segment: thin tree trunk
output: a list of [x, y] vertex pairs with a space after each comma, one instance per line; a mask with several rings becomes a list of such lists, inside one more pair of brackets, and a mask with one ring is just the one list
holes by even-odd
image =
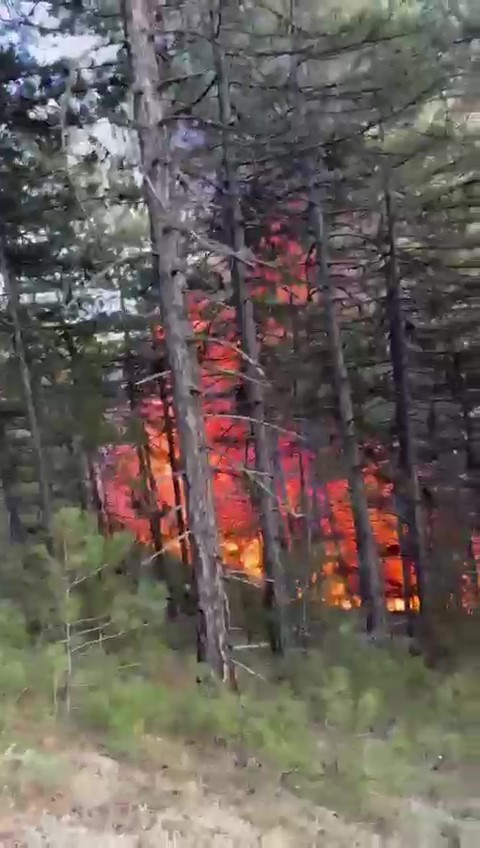
[[10, 540], [12, 544], [24, 544], [27, 537], [27, 533], [22, 521], [20, 505], [20, 499], [15, 495], [14, 488], [14, 476], [11, 459], [9, 458], [7, 438], [7, 423], [3, 415], [0, 419], [0, 480], [3, 490], [5, 506], [8, 514], [9, 530]]
[[175, 439], [174, 426], [170, 410], [170, 402], [166, 382], [161, 369], [157, 373], [157, 383], [162, 404], [164, 419], [164, 430], [167, 441], [169, 461], [172, 477], [172, 482], [177, 526], [180, 548], [182, 564], [184, 569], [185, 575], [189, 574], [191, 567], [188, 542], [187, 537], [187, 530], [184, 512], [183, 499], [179, 465], [177, 460]]
[[259, 346], [252, 301], [249, 295], [244, 265], [236, 258], [245, 248], [244, 230], [242, 218], [239, 187], [232, 158], [228, 129], [232, 121], [230, 93], [223, 52], [218, 40], [215, 23], [215, 13], [211, 11], [213, 58], [217, 81], [219, 112], [222, 129], [222, 150], [223, 156], [225, 209], [231, 248], [236, 255], [232, 257], [231, 269], [233, 290], [242, 349], [247, 357], [244, 362], [246, 394], [251, 418], [256, 470], [259, 479], [258, 492], [261, 531], [263, 546], [263, 565], [265, 577], [265, 603], [268, 618], [270, 647], [274, 653], [283, 653], [288, 644], [288, 630], [286, 622], [287, 597], [281, 552], [279, 510], [275, 490], [275, 477], [265, 418], [265, 410], [261, 381], [263, 376], [259, 364]]
[[[457, 350], [452, 350], [452, 392], [460, 407], [464, 432], [465, 458], [465, 468], [468, 482], [471, 487], [471, 481], [479, 471], [479, 464], [476, 456], [473, 437], [472, 410], [468, 399], [465, 375], [462, 366], [461, 352]], [[467, 546], [467, 561], [473, 592], [478, 600], [480, 593], [480, 576], [475, 555], [473, 539], [476, 534], [476, 528], [478, 524], [478, 513], [475, 508], [471, 508], [470, 504], [466, 504], [466, 514], [469, 530], [469, 536]]]
[[8, 307], [12, 321], [14, 332], [15, 353], [19, 363], [20, 373], [27, 411], [27, 415], [36, 457], [40, 498], [40, 504], [42, 519], [42, 524], [48, 547], [52, 547], [52, 510], [50, 489], [44, 449], [34, 397], [31, 375], [24, 344], [19, 312], [19, 295], [15, 279], [10, 273], [7, 263], [4, 241], [0, 239], [0, 275], [2, 276], [8, 301]]
[[[318, 166], [323, 167], [323, 155], [320, 147], [318, 164], [308, 157], [306, 162], [305, 173], [308, 192], [310, 219], [316, 253], [315, 271], [316, 275], [316, 288], [320, 291], [327, 321], [327, 331], [333, 374], [334, 391], [338, 410], [344, 457], [345, 457], [357, 546], [360, 589], [362, 604], [365, 614], [367, 630], [379, 638], [383, 638], [387, 630], [385, 591], [381, 562], [369, 515], [367, 495], [363, 475], [360, 451], [356, 431], [350, 383], [345, 361], [341, 328], [336, 306], [335, 289], [331, 279], [328, 258], [328, 237], [323, 209], [323, 203], [316, 173]], [[296, 56], [292, 61], [291, 73], [294, 91], [299, 104], [298, 111], [302, 123], [306, 123], [308, 119], [304, 97], [298, 87], [299, 65]], [[293, 47], [296, 41], [294, 22], [296, 0], [290, 0], [290, 35]], [[309, 290], [309, 299], [313, 293]]]
[[105, 535], [110, 535], [113, 529], [106, 503], [106, 499], [101, 470], [98, 462], [90, 450], [86, 454], [86, 461], [88, 480], [88, 488], [91, 495], [92, 507], [97, 516], [97, 521], [99, 532]]
[[[82, 510], [95, 512], [97, 517], [97, 525], [100, 533], [108, 534], [110, 530], [108, 525], [105, 521], [104, 510], [104, 505], [101, 505], [95, 475], [92, 470], [92, 453], [84, 444], [85, 439], [78, 435], [73, 435], [71, 442], [71, 453], [76, 461], [78, 479], [77, 484], [78, 502]], [[70, 357], [71, 382], [74, 390], [74, 398], [69, 402], [71, 414], [75, 416], [82, 401], [82, 387], [77, 376], [81, 367], [80, 358], [74, 338], [67, 328], [64, 329], [63, 338]]]
[[388, 260], [386, 264], [387, 304], [387, 315], [389, 323], [390, 343], [390, 356], [392, 364], [395, 399], [395, 415], [397, 435], [399, 444], [399, 464], [401, 475], [401, 482], [406, 486], [406, 528], [402, 526], [401, 535], [404, 543], [402, 553], [403, 559], [405, 543], [408, 539], [408, 559], [412, 562], [416, 576], [418, 593], [422, 609], [425, 610], [425, 585], [427, 562], [427, 550], [421, 493], [416, 461], [411, 412], [411, 404], [406, 343], [402, 310], [401, 286], [398, 263], [395, 227], [395, 214], [392, 195], [387, 176], [385, 176], [385, 203], [388, 252]]
[[[311, 558], [312, 540], [309, 498], [307, 492], [305, 466], [303, 447], [301, 443], [297, 443], [297, 453], [299, 473], [300, 489], [300, 508], [302, 516], [301, 525], [303, 528], [303, 538], [301, 539], [303, 552], [309, 563]], [[300, 346], [297, 317], [294, 306], [293, 294], [291, 293], [289, 298], [291, 310], [292, 348], [292, 355], [294, 362], [297, 362], [300, 354]], [[294, 375], [292, 390], [292, 399], [295, 410], [298, 404], [298, 381]], [[301, 431], [301, 435], [304, 436], [304, 423], [302, 418]], [[307, 329], [307, 344], [309, 341], [309, 334]]]
[[198, 363], [193, 354], [195, 348], [192, 328], [188, 320], [185, 298], [185, 280], [179, 268], [181, 243], [178, 230], [165, 224], [165, 216], [170, 213], [175, 200], [175, 174], [171, 159], [171, 130], [166, 122], [171, 104], [170, 87], [167, 80], [172, 75], [167, 46], [160, 60], [155, 51], [155, 37], [164, 35], [166, 6], [158, 4], [156, 11], [148, 0], [124, 0], [125, 21], [131, 56], [135, 102], [135, 118], [137, 123], [145, 192], [151, 223], [158, 295], [165, 332], [166, 351], [172, 372], [174, 405], [185, 477], [188, 522], [192, 540], [195, 579], [198, 599], [198, 619], [197, 634], [199, 659], [207, 661], [214, 673], [222, 680], [233, 679], [227, 634], [227, 604], [224, 589], [211, 475], [201, 400]]
[[[137, 456], [141, 491], [140, 506], [140, 511], [143, 517], [147, 517], [150, 529], [151, 540], [155, 552], [154, 571], [159, 580], [165, 580], [165, 561], [160, 512], [158, 502], [158, 493], [155, 478], [151, 467], [150, 448], [143, 418], [138, 406], [134, 381], [132, 353], [129, 348], [128, 334], [125, 334], [125, 365], [127, 394], [131, 414], [134, 422], [135, 448]], [[173, 598], [169, 599], [173, 602]]]
[[344, 354], [341, 330], [335, 302], [335, 290], [331, 278], [327, 254], [328, 241], [320, 192], [311, 165], [308, 176], [311, 223], [316, 247], [316, 263], [317, 285], [322, 294], [327, 322], [327, 329], [333, 373], [334, 388], [338, 410], [344, 453], [346, 460], [351, 502], [358, 550], [360, 586], [362, 604], [366, 612], [367, 629], [382, 638], [386, 631], [386, 606], [382, 568], [369, 514], [367, 497], [362, 470], [361, 456], [356, 433], [350, 384]]
[[401, 484], [397, 478], [393, 483], [393, 495], [394, 511], [397, 518], [397, 530], [399, 542], [399, 547], [402, 564], [403, 594], [408, 633], [411, 637], [413, 634], [413, 607], [412, 602], [413, 598], [412, 569], [413, 564], [411, 546], [408, 531], [409, 527], [407, 507], [406, 508], [404, 495]]
[[[278, 502], [284, 505], [286, 516], [285, 520], [281, 520], [279, 529], [280, 535], [280, 544], [282, 549], [291, 552], [293, 547], [293, 542], [295, 535], [295, 527], [292, 515], [289, 508], [289, 503], [288, 494], [285, 477], [282, 466], [279, 442], [278, 433], [273, 433], [270, 441], [273, 445], [272, 454], [272, 462], [274, 477], [274, 486], [275, 496]], [[257, 503], [259, 512], [261, 508], [260, 503]]]
[[[135, 372], [130, 333], [128, 329], [124, 293], [120, 284], [120, 302], [123, 326], [124, 352], [124, 360], [126, 383], [126, 392], [132, 418], [134, 422], [135, 446], [139, 467], [139, 473], [141, 489], [141, 511], [148, 519], [152, 544], [155, 552], [154, 571], [158, 579], [166, 582], [164, 547], [161, 529], [161, 520], [158, 502], [158, 493], [155, 479], [151, 467], [150, 448], [144, 420], [139, 408], [135, 383]], [[175, 615], [173, 594], [169, 590], [169, 614]]]

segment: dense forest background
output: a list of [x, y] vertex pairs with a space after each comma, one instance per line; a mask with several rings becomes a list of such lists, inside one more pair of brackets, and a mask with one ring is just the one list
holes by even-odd
[[[308, 0], [166, 2], [74, 0], [70, 2], [2, 3], [0, 25], [0, 220], [2, 293], [0, 323], [0, 446], [4, 555], [0, 566], [2, 597], [23, 610], [31, 637], [44, 639], [67, 621], [67, 641], [78, 622], [90, 621], [91, 641], [107, 637], [120, 584], [105, 579], [106, 570], [122, 583], [123, 613], [146, 579], [165, 586], [168, 619], [196, 637], [198, 654], [222, 678], [233, 681], [236, 644], [266, 641], [275, 654], [321, 643], [326, 608], [336, 608], [379, 641], [396, 632], [434, 664], [475, 644], [480, 582], [480, 458], [478, 88], [480, 19], [474, 1], [312, 3]], [[58, 583], [75, 606], [57, 617]]]

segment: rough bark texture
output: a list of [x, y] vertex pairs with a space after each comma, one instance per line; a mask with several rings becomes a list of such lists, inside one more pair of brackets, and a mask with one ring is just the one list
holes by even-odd
[[309, 167], [309, 193], [311, 224], [316, 246], [316, 265], [317, 283], [325, 310], [335, 393], [348, 478], [358, 553], [360, 585], [362, 603], [367, 615], [367, 628], [382, 637], [386, 629], [386, 609], [382, 568], [369, 514], [360, 453], [355, 426], [350, 384], [344, 356], [340, 324], [336, 309], [335, 292], [330, 273], [327, 252], [328, 239], [325, 226], [322, 202], [313, 167]]
[[48, 546], [51, 547], [52, 517], [51, 497], [47, 471], [47, 467], [37, 411], [35, 404], [32, 382], [22, 332], [19, 311], [19, 297], [16, 282], [10, 273], [6, 259], [5, 248], [3, 241], [0, 236], [0, 274], [3, 280], [8, 302], [8, 307], [13, 326], [15, 353], [18, 360], [28, 419], [38, 470], [39, 489], [42, 524]]
[[[238, 324], [242, 348], [246, 356], [243, 370], [246, 396], [251, 418], [256, 470], [259, 481], [257, 492], [263, 548], [263, 565], [265, 577], [265, 602], [269, 627], [269, 638], [272, 651], [283, 654], [288, 640], [285, 618], [287, 604], [281, 550], [278, 500], [275, 493], [275, 477], [265, 417], [265, 408], [261, 383], [263, 374], [259, 366], [259, 346], [252, 301], [249, 295], [244, 264], [236, 258], [245, 250], [244, 228], [242, 218], [239, 187], [232, 159], [228, 128], [232, 121], [230, 93], [223, 52], [212, 25], [212, 48], [217, 81], [220, 122], [223, 128], [222, 140], [225, 210], [231, 247], [234, 252], [231, 262], [232, 283]], [[212, 24], [215, 17], [212, 12]]]
[[387, 296], [387, 310], [390, 338], [390, 354], [392, 365], [395, 396], [395, 415], [397, 435], [399, 444], [399, 466], [402, 480], [406, 488], [406, 518], [407, 528], [401, 535], [409, 547], [406, 552], [414, 567], [417, 580], [417, 588], [421, 604], [425, 606], [425, 575], [427, 563], [426, 543], [421, 492], [417, 469], [411, 413], [411, 406], [406, 343], [402, 310], [401, 288], [398, 264], [395, 229], [395, 217], [391, 192], [387, 183], [385, 193], [385, 202], [388, 250], [388, 260], [386, 266]]
[[198, 622], [199, 656], [206, 661], [217, 676], [224, 680], [230, 677], [231, 665], [229, 658], [226, 621], [226, 600], [224, 591], [216, 519], [199, 384], [198, 364], [194, 357], [194, 341], [186, 310], [184, 278], [179, 269], [180, 243], [179, 231], [165, 223], [175, 204], [175, 179], [170, 142], [171, 132], [167, 121], [170, 104], [168, 80], [172, 73], [167, 49], [158, 60], [155, 49], [155, 36], [163, 35], [166, 9], [165, 4], [146, 0], [125, 0], [124, 10], [134, 78], [135, 116], [137, 122], [146, 197], [151, 221], [156, 278], [167, 353], [173, 380], [173, 398], [185, 479], [188, 523], [191, 534], [199, 613]]

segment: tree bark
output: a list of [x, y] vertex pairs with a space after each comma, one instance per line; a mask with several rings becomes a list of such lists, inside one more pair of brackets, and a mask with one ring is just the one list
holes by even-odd
[[417, 469], [411, 411], [411, 401], [408, 371], [407, 350], [402, 309], [401, 285], [398, 264], [395, 228], [395, 215], [391, 190], [385, 176], [385, 203], [387, 244], [388, 256], [386, 264], [387, 304], [387, 314], [389, 325], [390, 349], [395, 397], [395, 418], [399, 449], [400, 481], [404, 483], [406, 490], [406, 527], [401, 527], [402, 549], [402, 559], [405, 554], [412, 563], [416, 574], [417, 588], [421, 606], [425, 610], [425, 580], [427, 564], [427, 553], [420, 483]]
[[191, 568], [183, 501], [179, 464], [177, 460], [174, 429], [174, 424], [170, 410], [170, 398], [165, 378], [163, 374], [163, 368], [164, 359], [154, 361], [154, 370], [156, 362], [161, 361], [162, 365], [156, 373], [156, 380], [163, 409], [164, 423], [164, 432], [167, 440], [169, 461], [171, 471], [177, 528], [178, 532], [182, 564], [185, 576], [189, 575]]
[[460, 408], [464, 434], [465, 464], [465, 469], [467, 477], [467, 490], [464, 489], [464, 499], [466, 494], [470, 503], [466, 504], [466, 517], [469, 529], [469, 536], [467, 546], [467, 557], [468, 569], [474, 595], [478, 598], [480, 597], [480, 574], [475, 554], [473, 538], [477, 535], [478, 519], [477, 501], [468, 497], [473, 481], [479, 470], [479, 463], [475, 452], [472, 409], [468, 396], [466, 379], [463, 367], [461, 351], [453, 349], [451, 355], [452, 362], [451, 366], [452, 374], [451, 381], [452, 393]]
[[312, 164], [308, 176], [311, 225], [315, 240], [317, 285], [322, 295], [327, 323], [327, 329], [333, 374], [334, 388], [338, 411], [343, 448], [346, 462], [358, 554], [361, 600], [366, 613], [366, 628], [379, 637], [384, 637], [386, 630], [386, 604], [382, 568], [369, 514], [367, 496], [363, 476], [360, 450], [357, 439], [349, 378], [344, 355], [341, 329], [335, 302], [335, 290], [331, 278], [327, 255], [328, 241], [320, 192]]
[[8, 308], [13, 323], [15, 353], [19, 363], [20, 373], [25, 400], [29, 425], [32, 437], [37, 466], [42, 524], [48, 548], [52, 547], [52, 510], [50, 488], [47, 470], [47, 466], [33, 390], [31, 375], [24, 344], [19, 311], [19, 294], [15, 279], [10, 273], [6, 258], [5, 243], [0, 236], [0, 274], [3, 280], [8, 302]]
[[237, 258], [245, 250], [245, 242], [240, 197], [240, 191], [232, 155], [228, 129], [232, 122], [231, 99], [223, 52], [216, 30], [215, 15], [212, 10], [211, 15], [212, 48], [214, 67], [216, 73], [220, 122], [222, 126], [222, 146], [224, 177], [225, 216], [233, 255], [231, 261], [232, 282], [238, 326], [242, 349], [246, 355], [243, 366], [246, 397], [251, 418], [256, 470], [258, 477], [257, 493], [260, 515], [260, 524], [263, 547], [263, 567], [265, 578], [265, 605], [267, 612], [268, 632], [271, 649], [275, 653], [284, 653], [288, 642], [288, 630], [286, 621], [287, 597], [281, 552], [279, 510], [275, 489], [275, 476], [266, 423], [264, 398], [261, 385], [263, 374], [259, 364], [260, 353], [252, 301], [249, 294], [244, 264]]
[[188, 319], [185, 300], [185, 281], [180, 269], [180, 236], [178, 230], [164, 222], [176, 200], [174, 168], [171, 159], [171, 132], [167, 121], [171, 99], [168, 81], [172, 71], [167, 46], [158, 61], [155, 48], [155, 37], [164, 35], [166, 6], [146, 0], [124, 0], [124, 12], [134, 80], [135, 114], [138, 130], [145, 192], [151, 223], [157, 288], [169, 364], [172, 370], [174, 406], [185, 478], [188, 523], [191, 534], [199, 614], [197, 632], [199, 658], [206, 661], [221, 680], [231, 680], [233, 676], [227, 637], [226, 605], [211, 476], [201, 400], [198, 363], [193, 355], [194, 345], [193, 331]]
[[[86, 477], [86, 485], [91, 497], [91, 507], [97, 517], [97, 523], [99, 532], [104, 535], [109, 535], [113, 532], [112, 523], [107, 506], [101, 470], [97, 459], [93, 451], [86, 451], [85, 456], [87, 472]], [[115, 527], [115, 518], [114, 516], [113, 524]]]
[[152, 471], [149, 440], [141, 410], [138, 403], [138, 394], [135, 382], [135, 362], [131, 342], [131, 338], [128, 328], [124, 293], [120, 283], [120, 303], [122, 316], [124, 349], [124, 367], [127, 397], [134, 426], [135, 447], [138, 461], [140, 483], [141, 487], [140, 510], [142, 517], [147, 517], [149, 523], [151, 540], [155, 554], [153, 569], [156, 578], [166, 583], [169, 594], [167, 610], [170, 617], [175, 617], [176, 613], [174, 594], [168, 584], [165, 562], [164, 546], [161, 528], [161, 519], [158, 501], [158, 492], [154, 475]]
[[14, 489], [14, 477], [13, 464], [9, 456], [9, 449], [7, 435], [7, 422], [3, 416], [0, 417], [0, 480], [3, 491], [6, 510], [8, 514], [9, 532], [11, 544], [24, 544], [27, 538], [27, 533], [22, 521], [20, 500], [16, 495]]

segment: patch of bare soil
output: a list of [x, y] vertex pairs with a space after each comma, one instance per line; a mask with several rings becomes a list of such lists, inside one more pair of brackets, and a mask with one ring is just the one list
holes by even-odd
[[254, 762], [244, 763], [238, 769], [231, 755], [221, 751], [199, 751], [198, 747], [165, 740], [153, 740], [155, 768], [150, 762], [138, 768], [92, 751], [56, 751], [57, 786], [48, 792], [34, 757], [22, 761], [17, 770], [24, 769], [21, 800], [6, 784], [4, 811], [0, 819], [0, 848], [160, 848], [166, 846], [183, 848], [261, 846], [265, 848], [291, 848], [298, 846], [326, 846], [332, 848], [477, 848], [480, 844], [480, 821], [474, 817], [458, 821], [442, 810], [411, 802], [403, 806], [395, 825], [395, 833], [381, 835], [365, 825], [347, 822], [334, 812], [300, 800], [280, 786]]

